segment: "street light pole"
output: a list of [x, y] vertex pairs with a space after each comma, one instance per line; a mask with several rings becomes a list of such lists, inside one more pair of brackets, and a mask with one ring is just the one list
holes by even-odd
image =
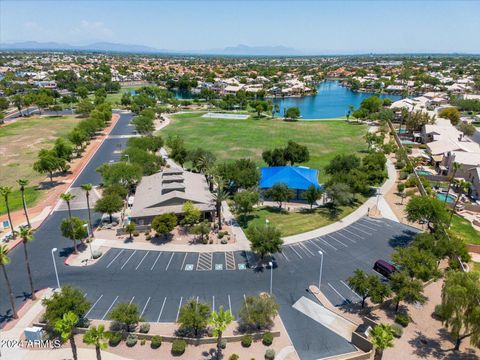
[[83, 227], [87, 229], [87, 237], [89, 248], [91, 255], [91, 259], [93, 259], [93, 253], [91, 245], [91, 236], [90, 231], [89, 224], [84, 224]]
[[57, 250], [57, 248], [52, 248], [51, 252], [52, 258], [53, 263], [56, 277], [57, 284], [57, 288], [60, 289], [60, 284], [59, 279], [58, 272], [55, 260], [54, 254]]
[[322, 251], [318, 251], [319, 255], [320, 253], [321, 258], [320, 269], [319, 275], [319, 279], [318, 288], [320, 292], [321, 284], [322, 277], [323, 265], [323, 253]]
[[271, 270], [270, 273], [270, 295], [272, 295], [273, 287], [273, 262], [269, 262], [270, 270]]

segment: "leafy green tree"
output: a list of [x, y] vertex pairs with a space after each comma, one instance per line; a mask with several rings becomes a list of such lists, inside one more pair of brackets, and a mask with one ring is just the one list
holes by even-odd
[[358, 295], [362, 297], [362, 308], [364, 308], [365, 303], [366, 299], [370, 297], [374, 303], [381, 303], [390, 293], [390, 288], [384, 283], [374, 274], [366, 274], [362, 269], [356, 269], [353, 275], [347, 279], [349, 285]]
[[293, 121], [297, 120], [300, 116], [301, 115], [300, 110], [298, 107], [290, 107], [285, 110], [285, 115], [284, 117], [289, 120]]
[[440, 227], [448, 223], [448, 212], [443, 202], [435, 198], [431, 198], [426, 196], [412, 196], [406, 207], [407, 220], [412, 222], [421, 221], [427, 221], [429, 229], [434, 232], [437, 227]]
[[353, 170], [361, 167], [361, 161], [359, 157], [353, 154], [347, 155], [341, 154], [336, 156], [335, 156], [325, 168], [325, 172], [330, 175], [335, 175], [339, 173], [348, 173]]
[[95, 211], [101, 213], [106, 213], [109, 215], [110, 223], [114, 222], [113, 221], [113, 214], [120, 211], [123, 207], [124, 203], [122, 198], [117, 195], [112, 194], [110, 195], [104, 196], [96, 202], [95, 207]]
[[294, 193], [286, 184], [282, 183], [276, 183], [269, 189], [265, 192], [266, 197], [271, 199], [277, 202], [279, 206], [279, 209], [282, 209], [282, 204], [287, 201], [291, 199], [294, 195]]
[[177, 224], [178, 219], [176, 215], [172, 213], [165, 213], [167, 214], [162, 214], [155, 217], [152, 222], [151, 226], [155, 230], [157, 234], [161, 234], [165, 236], [171, 232], [175, 227]]
[[16, 232], [15, 232], [13, 223], [11, 218], [11, 214], [9, 204], [9, 196], [12, 192], [12, 187], [8, 186], [0, 186], [0, 196], [2, 196], [4, 201], [10, 226], [12, 232], [12, 236], [14, 240], [16, 237]]
[[17, 320], [18, 316], [18, 315], [15, 303], [13, 291], [6, 269], [6, 267], [11, 261], [8, 255], [8, 249], [7, 245], [0, 245], [0, 263], [7, 287], [7, 289], [12, 310], [12, 317]]
[[461, 132], [465, 135], [468, 136], [472, 136], [475, 134], [476, 130], [476, 126], [470, 123], [461, 122], [458, 127]]
[[71, 144], [62, 138], [57, 138], [54, 144], [53, 150], [58, 158], [64, 159], [65, 161], [69, 162], [71, 159], [73, 151]]
[[266, 150], [262, 153], [262, 157], [265, 162], [266, 162], [268, 166], [284, 166], [287, 164], [287, 160], [285, 158], [285, 153], [284, 149], [278, 148], [276, 148], [272, 150]]
[[111, 195], [116, 195], [123, 199], [128, 195], [128, 190], [123, 186], [119, 184], [114, 184], [104, 188], [102, 195], [104, 196]]
[[312, 210], [313, 206], [321, 196], [323, 192], [321, 188], [318, 188], [313, 185], [311, 185], [303, 192], [302, 196], [307, 202], [310, 206], [310, 210]]
[[241, 214], [243, 220], [245, 220], [247, 215], [253, 211], [253, 207], [257, 204], [259, 200], [259, 196], [258, 192], [254, 191], [249, 191], [245, 190], [247, 191], [243, 191], [237, 192], [234, 196], [234, 206], [236, 211]]
[[154, 120], [150, 118], [145, 116], [139, 115], [132, 120], [132, 123], [135, 127], [137, 132], [141, 134], [147, 135], [151, 134], [155, 131]]
[[180, 329], [187, 332], [193, 333], [194, 336], [197, 337], [206, 330], [207, 326], [209, 322], [210, 314], [211, 310], [209, 305], [205, 303], [199, 302], [193, 299], [191, 299], [185, 304], [180, 308], [180, 310], [177, 322], [180, 324]]
[[133, 238], [132, 235], [134, 231], [135, 233], [136, 228], [136, 224], [132, 222], [130, 222], [130, 223], [124, 226], [124, 231], [128, 233], [131, 240]]
[[217, 350], [216, 355], [217, 359], [222, 359], [222, 337], [224, 332], [228, 326], [234, 321], [234, 317], [229, 309], [225, 311], [221, 305], [218, 311], [212, 311], [209, 322], [213, 329], [213, 336], [217, 337]]
[[25, 194], [25, 189], [29, 182], [27, 179], [18, 179], [17, 182], [20, 187], [20, 189], [22, 197], [22, 204], [25, 216], [27, 223], [27, 227], [31, 229], [31, 225], [30, 220], [28, 215], [26, 199]]
[[423, 285], [421, 281], [417, 279], [411, 278], [406, 272], [402, 271], [403, 272], [397, 272], [393, 274], [390, 279], [391, 287], [394, 294], [393, 299], [395, 303], [395, 312], [398, 312], [399, 306], [402, 301], [409, 303], [413, 303], [418, 302], [424, 304], [427, 298], [423, 294]]
[[183, 204], [182, 209], [183, 217], [181, 223], [184, 225], [191, 226], [199, 222], [201, 216], [201, 212], [191, 201], [187, 201]]
[[103, 324], [99, 324], [97, 327], [93, 326], [89, 328], [86, 332], [83, 337], [83, 342], [86, 344], [95, 346], [97, 360], [101, 360], [101, 350], [106, 350], [108, 347], [108, 341], [109, 337], [108, 332], [105, 331], [105, 327]]
[[93, 103], [89, 100], [88, 99], [84, 99], [80, 101], [79, 101], [76, 106], [76, 112], [81, 115], [83, 116], [87, 116], [89, 115], [92, 110], [93, 112], [94, 107]]
[[69, 311], [69, 312], [63, 314], [62, 318], [56, 321], [54, 327], [55, 331], [59, 332], [63, 342], [70, 341], [70, 345], [72, 350], [73, 359], [76, 360], [78, 359], [77, 349], [74, 337], [74, 330], [77, 323], [79, 319], [77, 315], [73, 312]]
[[281, 248], [283, 244], [283, 241], [281, 237], [281, 232], [273, 225], [252, 225], [247, 228], [246, 234], [251, 244], [251, 250], [256, 253], [260, 254], [262, 262], [266, 254], [273, 254], [281, 251]]
[[42, 303], [46, 308], [44, 315], [44, 319], [52, 328], [58, 320], [62, 319], [63, 315], [69, 312], [73, 312], [79, 319], [83, 318], [92, 305], [86, 298], [83, 292], [77, 288], [69, 285], [64, 285], [59, 292], [54, 292], [50, 298], [43, 298]]
[[290, 140], [287, 145], [287, 146], [284, 150], [284, 156], [285, 160], [289, 162], [292, 166], [296, 163], [301, 163], [308, 162], [310, 158], [308, 148], [295, 142]]
[[453, 107], [449, 107], [444, 109], [439, 112], [439, 117], [449, 119], [451, 123], [455, 126], [459, 123], [461, 114], [459, 110], [458, 109]]
[[211, 227], [207, 220], [204, 221], [199, 223], [199, 224], [194, 225], [191, 229], [191, 232], [194, 234], [200, 235], [202, 242], [204, 239], [206, 235], [207, 237], [211, 230]]
[[143, 321], [138, 308], [137, 304], [122, 303], [118, 303], [114, 308], [109, 315], [109, 319], [115, 322], [120, 326], [123, 331], [129, 332], [134, 331], [139, 322]]
[[390, 325], [384, 324], [380, 324], [375, 326], [370, 333], [371, 341], [373, 346], [375, 350], [375, 360], [381, 360], [383, 356], [383, 351], [388, 348], [394, 347], [394, 331]]
[[256, 296], [247, 296], [244, 300], [238, 313], [240, 329], [243, 330], [252, 330], [256, 331], [264, 329], [268, 329], [272, 327], [274, 318], [278, 315], [279, 306], [273, 296], [263, 293]]
[[57, 171], [65, 169], [66, 161], [63, 159], [58, 157], [54, 152], [50, 150], [43, 149], [39, 150], [38, 159], [33, 165], [33, 169], [38, 172], [44, 174], [49, 174], [50, 182], [53, 183], [53, 173]]
[[83, 130], [76, 128], [74, 128], [67, 136], [70, 142], [75, 145], [77, 154], [78, 154], [81, 149], [83, 145], [83, 143], [87, 141], [87, 134]]
[[28, 227], [21, 227], [20, 230], [20, 236], [22, 240], [24, 252], [24, 257], [27, 270], [28, 280], [29, 278], [29, 283], [31, 291], [31, 299], [34, 300], [36, 299], [35, 291], [33, 283], [32, 274], [30, 266], [29, 258], [28, 253], [27, 244], [33, 241], [32, 229]]
[[86, 99], [88, 95], [88, 89], [84, 86], [78, 86], [76, 90], [76, 92], [79, 97], [83, 99]]
[[455, 341], [455, 345], [454, 349], [458, 351], [462, 341], [466, 338], [470, 337], [470, 343], [476, 347], [480, 346], [480, 305], [478, 301], [480, 294], [480, 275], [476, 272], [449, 271], [446, 276], [442, 291], [441, 317], [444, 325], [448, 328]]
[[351, 191], [350, 186], [344, 183], [337, 183], [329, 184], [326, 189], [326, 193], [334, 209], [338, 209], [339, 206], [343, 206], [351, 204], [354, 202], [354, 195]]
[[410, 277], [418, 278], [423, 281], [426, 281], [437, 278], [441, 275], [438, 266], [437, 257], [429, 251], [421, 250], [418, 247], [412, 246], [406, 247], [398, 247], [392, 255], [392, 260], [401, 268], [408, 273]]
[[137, 164], [133, 164], [122, 162], [111, 164], [104, 164], [97, 168], [97, 172], [101, 174], [103, 179], [103, 183], [105, 186], [109, 186], [118, 184], [128, 188], [130, 188], [141, 180], [143, 173], [142, 167]]

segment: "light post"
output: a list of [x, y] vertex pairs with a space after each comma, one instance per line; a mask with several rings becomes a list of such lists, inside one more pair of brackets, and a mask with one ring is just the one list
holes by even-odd
[[270, 273], [270, 295], [272, 295], [273, 285], [273, 262], [270, 261], [269, 263], [270, 269], [271, 270]]
[[54, 253], [59, 249], [55, 248], [52, 248], [51, 252], [52, 258], [53, 263], [56, 277], [57, 285], [58, 289], [60, 289], [60, 284], [59, 279], [58, 272], [55, 260]]
[[93, 253], [91, 245], [91, 236], [90, 231], [89, 224], [84, 224], [83, 227], [86, 228], [87, 232], [87, 239], [91, 255], [91, 259], [93, 259]]
[[322, 251], [318, 251], [319, 255], [320, 253], [321, 259], [320, 266], [319, 279], [318, 288], [320, 292], [321, 284], [322, 277], [323, 265], [323, 253]]
[[377, 197], [376, 206], [378, 212], [379, 210], [378, 208], [379, 198], [381, 194], [380, 188], [377, 188], [377, 194], [376, 192]]

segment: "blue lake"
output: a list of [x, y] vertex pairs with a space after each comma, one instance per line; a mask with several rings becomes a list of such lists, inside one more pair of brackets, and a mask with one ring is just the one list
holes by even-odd
[[[348, 88], [341, 86], [338, 81], [326, 81], [320, 83], [317, 88], [317, 94], [313, 96], [280, 98], [273, 99], [274, 103], [279, 105], [280, 109], [276, 116], [282, 116], [284, 112], [283, 108], [295, 107], [299, 107], [302, 119], [325, 119], [345, 116], [348, 111], [349, 106], [352, 105], [356, 108], [358, 108], [362, 100], [377, 94], [365, 93], [361, 93], [352, 91]], [[395, 101], [402, 98], [398, 95], [376, 95], [381, 98], [388, 97]]]

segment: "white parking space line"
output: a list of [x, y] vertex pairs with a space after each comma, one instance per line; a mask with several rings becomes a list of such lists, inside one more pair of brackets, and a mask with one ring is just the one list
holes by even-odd
[[179, 314], [183, 299], [183, 297], [181, 297], [179, 303], [178, 309], [177, 311], [176, 320], [175, 319], [176, 323], [178, 320]]
[[348, 247], [348, 245], [347, 245], [341, 241], [337, 239], [331, 235], [325, 235], [328, 236], [335, 241], [345, 247]]
[[124, 249], [122, 249], [110, 262], [106, 267], [107, 268], [109, 268], [113, 263], [124, 251]]
[[329, 246], [335, 250], [339, 250], [338, 249], [322, 238], [319, 238], [320, 241], [323, 241], [321, 242]]
[[121, 269], [123, 269], [127, 264], [130, 260], [135, 254], [137, 250], [134, 250], [132, 254], [130, 255], [126, 261], [122, 266]]
[[347, 232], [352, 235], [356, 236], [361, 239], [363, 239], [363, 237], [348, 230], [348, 229], [345, 228], [343, 229], [342, 230]]
[[373, 234], [369, 232], [367, 232], [365, 231], [360, 228], [352, 226], [352, 228], [360, 232], [365, 234], [366, 235], [370, 236]]
[[212, 296], [212, 310], [215, 311], [215, 296]]
[[[367, 228], [368, 228], [373, 231], [376, 231], [382, 227], [382, 225], [374, 223], [371, 222], [364, 219], [361, 219], [357, 224], [361, 225]], [[369, 225], [366, 225], [367, 224]]]
[[229, 293], [228, 295], [228, 300], [230, 312], [232, 313], [231, 300]]
[[293, 245], [290, 245], [289, 248], [294, 252], [295, 252], [296, 255], [301, 259], [303, 259], [301, 255], [294, 249]]
[[107, 310], [101, 319], [102, 320], [104, 320], [107, 315], [110, 311], [114, 305], [116, 301], [117, 301], [119, 296], [116, 296], [116, 297]]
[[129, 304], [133, 304], [132, 303], [135, 298], [135, 296], [133, 296], [130, 301]]
[[349, 285], [342, 280], [339, 281], [345, 286], [354, 294], [361, 300], [363, 299], [360, 295], [355, 292]]
[[140, 266], [146, 257], [149, 253], [149, 251], [147, 251], [147, 252], [142, 258], [138, 265], [136, 266], [135, 270], [137, 270]]
[[350, 238], [346, 236], [339, 232], [336, 232], [335, 235], [338, 235], [348, 240], [353, 243], [356, 243], [356, 240]]
[[91, 311], [97, 304], [101, 299], [103, 296], [103, 294], [100, 295], [100, 296], [91, 307], [84, 316], [86, 319], [88, 315]]
[[152, 271], [154, 268], [159, 258], [162, 254], [164, 252], [160, 252], [157, 257], [152, 266], [150, 269]]
[[358, 223], [354, 223], [357, 225], [367, 229], [376, 232], [374, 231], [378, 231], [378, 229], [373, 228], [366, 225], [360, 222], [356, 222]]
[[288, 263], [290, 261], [288, 257], [284, 254], [283, 249], [282, 250], [279, 254], [283, 256]]
[[362, 218], [362, 220], [364, 220], [371, 224], [372, 224], [376, 225], [380, 227], [384, 226], [391, 227], [391, 225], [384, 221], [380, 220], [375, 220], [368, 218]]
[[345, 301], [347, 302], [351, 302], [348, 300], [341, 294], [329, 283], [328, 282], [329, 287], [340, 297]]
[[314, 254], [310, 249], [307, 248], [305, 244], [301, 243], [298, 244], [307, 251], [313, 256], [315, 256], [315, 252]]
[[151, 297], [148, 297], [148, 298], [143, 308], [140, 316], [142, 317], [151, 299]]
[[185, 253], [185, 254], [184, 258], [182, 262], [181, 269], [182, 271], [184, 268], [184, 266], [188, 253]]
[[167, 271], [175, 254], [176, 253], [172, 253], [172, 255], [165, 269], [165, 271]]
[[159, 322], [164, 309], [165, 304], [167, 299], [167, 297], [165, 297], [162, 305], [161, 309], [157, 318], [157, 322]]
[[298, 243], [290, 245], [292, 246], [292, 247], [297, 249], [299, 253], [302, 253], [300, 254], [307, 256], [305, 257], [309, 257], [311, 256], [302, 246], [301, 247], [299, 243]]
[[306, 241], [311, 244], [318, 249], [322, 251], [324, 251], [322, 248], [311, 239]]

